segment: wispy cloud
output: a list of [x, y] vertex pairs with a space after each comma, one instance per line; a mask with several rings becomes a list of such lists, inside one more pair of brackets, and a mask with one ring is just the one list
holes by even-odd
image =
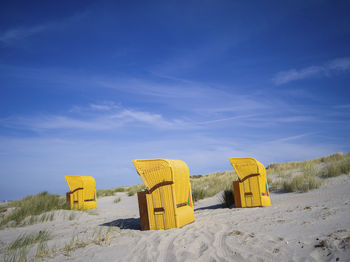
[[290, 136], [278, 139], [268, 142], [268, 143], [285, 142], [290, 141], [297, 140], [316, 134], [314, 133], [307, 133], [298, 135], [292, 136]]
[[143, 111], [139, 111], [132, 109], [124, 109], [120, 108], [111, 111], [112, 105], [109, 106], [93, 104], [89, 106], [94, 110], [103, 111], [109, 111], [97, 114], [84, 114], [87, 112], [82, 110], [78, 111], [84, 115], [72, 117], [74, 116], [54, 115], [23, 117], [11, 117], [0, 120], [0, 126], [11, 128], [30, 130], [36, 131], [55, 130], [65, 129], [70, 130], [100, 131], [109, 130], [114, 130], [126, 126], [145, 125], [151, 128], [162, 129], [174, 129], [176, 130], [190, 127], [192, 123], [177, 119], [166, 119], [160, 114]]
[[260, 116], [259, 114], [252, 114], [250, 115], [239, 115], [231, 117], [216, 119], [200, 122], [197, 124], [202, 125], [211, 124], [221, 122], [236, 120], [243, 120], [247, 121], [253, 118]]
[[350, 109], [350, 104], [341, 104], [343, 105], [338, 105], [334, 106], [334, 108], [339, 109]]
[[275, 75], [272, 80], [276, 85], [280, 85], [288, 83], [294, 81], [313, 77], [322, 76], [330, 76], [337, 72], [350, 71], [350, 58], [348, 57], [341, 58], [335, 59], [323, 65], [317, 66], [312, 66], [300, 69], [299, 70], [295, 69], [280, 72]]
[[6, 45], [9, 45], [19, 40], [38, 34], [43, 32], [61, 28], [61, 27], [76, 21], [86, 16], [88, 12], [82, 12], [69, 17], [64, 18], [60, 21], [51, 21], [41, 24], [29, 26], [22, 26], [8, 29], [2, 32], [0, 32], [0, 43], [2, 43]]
[[13, 42], [30, 36], [36, 34], [40, 33], [50, 28], [50, 24], [45, 24], [47, 25], [39, 25], [30, 27], [26, 27], [16, 28], [10, 29], [0, 34], [0, 42], [1, 42], [5, 44], [9, 44]]
[[[21, 138], [7, 137], [0, 136], [0, 154], [1, 174], [7, 177], [6, 183], [0, 185], [0, 197], [16, 197], [42, 190], [63, 194], [66, 187], [62, 174], [93, 175], [98, 183], [98, 188], [108, 188], [112, 184], [116, 186], [140, 183], [130, 159], [138, 158], [158, 158], [181, 159], [185, 161], [189, 167], [191, 174], [202, 174], [219, 171], [232, 170], [228, 160], [229, 157], [254, 157], [266, 165], [273, 162], [305, 160], [326, 155], [340, 150], [341, 147], [327, 143], [307, 144], [302, 139], [306, 134], [301, 134], [267, 142], [261, 139], [246, 139], [242, 137], [206, 136], [195, 133], [187, 136], [147, 139], [138, 139], [126, 140], [117, 136], [112, 140], [102, 136], [87, 139], [82, 137], [70, 139], [66, 138], [62, 139], [38, 137]], [[34, 180], [39, 180], [44, 183], [29, 183]], [[30, 185], [29, 189], [21, 185]], [[19, 186], [17, 181], [22, 181]], [[12, 191], [18, 191], [15, 195]]]

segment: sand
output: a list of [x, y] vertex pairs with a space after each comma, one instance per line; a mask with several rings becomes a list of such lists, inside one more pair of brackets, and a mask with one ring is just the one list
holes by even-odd
[[[50, 261], [235, 261], [350, 261], [350, 176], [342, 176], [327, 180], [327, 185], [307, 193], [271, 193], [272, 207], [242, 209], [228, 208], [221, 208], [218, 195], [195, 203], [195, 222], [179, 229], [151, 231], [140, 231], [137, 197], [118, 192], [115, 196], [98, 199], [98, 210], [88, 211], [55, 211], [55, 216], [53, 221], [17, 228], [7, 228], [0, 231], [0, 254], [4, 257], [6, 245], [23, 233], [37, 232], [41, 230], [48, 230], [52, 236], [48, 243], [49, 253], [39, 260]], [[28, 253], [28, 258], [33, 257], [38, 248], [34, 245]], [[122, 200], [118, 203], [113, 203], [118, 196]]]

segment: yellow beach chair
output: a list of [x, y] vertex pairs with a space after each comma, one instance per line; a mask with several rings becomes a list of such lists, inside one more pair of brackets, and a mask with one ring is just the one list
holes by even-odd
[[235, 207], [254, 207], [269, 206], [271, 205], [270, 198], [266, 176], [266, 171], [264, 165], [258, 161], [253, 158], [231, 158], [229, 159], [237, 174], [239, 181], [233, 182], [234, 195], [235, 203]]
[[147, 159], [143, 160], [132, 160], [138, 173], [144, 182], [146, 190], [138, 193], [138, 199], [140, 216], [141, 230], [165, 229], [174, 228], [178, 228], [194, 221], [194, 210], [192, 200], [192, 195], [189, 174], [189, 170], [185, 162], [179, 160], [157, 159]]
[[92, 209], [96, 208], [96, 192], [95, 179], [90, 176], [65, 176], [65, 178], [71, 191], [66, 194], [66, 199], [69, 204], [72, 210], [83, 210]]

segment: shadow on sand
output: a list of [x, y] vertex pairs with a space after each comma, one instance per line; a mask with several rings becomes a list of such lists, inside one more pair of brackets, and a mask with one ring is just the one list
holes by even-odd
[[216, 209], [223, 208], [221, 204], [216, 204], [214, 205], [204, 207], [196, 208], [195, 207], [194, 211], [205, 210]]
[[118, 219], [113, 221], [102, 224], [99, 226], [107, 226], [112, 227], [110, 226], [118, 227], [121, 229], [128, 229], [137, 230], [141, 230], [140, 223], [140, 219], [138, 218], [121, 218], [123, 219]]

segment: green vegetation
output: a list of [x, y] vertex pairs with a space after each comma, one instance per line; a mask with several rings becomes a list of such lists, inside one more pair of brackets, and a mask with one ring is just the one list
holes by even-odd
[[315, 176], [299, 175], [295, 176], [290, 180], [287, 180], [283, 182], [283, 190], [287, 192], [308, 192], [309, 190], [316, 189], [320, 187], [321, 183]]
[[112, 229], [111, 227], [107, 227], [109, 228], [104, 232], [103, 233], [103, 228], [100, 228], [97, 232], [95, 231], [92, 236], [92, 238], [90, 238], [83, 240], [78, 238], [78, 236], [73, 236], [71, 240], [67, 243], [65, 244], [64, 248], [64, 252], [65, 256], [71, 256], [71, 252], [76, 250], [77, 249], [85, 247], [91, 244], [95, 244], [101, 246], [108, 243], [109, 242], [111, 238], [110, 234]]
[[70, 221], [75, 219], [76, 217], [76, 212], [72, 212], [69, 216], [68, 218]]
[[119, 197], [115, 199], [114, 202], [115, 203], [119, 203], [121, 200], [121, 198]]
[[224, 172], [218, 172], [198, 177], [192, 177], [190, 178], [192, 190], [193, 201], [195, 201], [216, 195], [219, 192], [231, 187], [234, 180], [238, 180], [235, 171], [226, 171]]
[[112, 189], [97, 190], [97, 197], [113, 196], [118, 192], [125, 192], [129, 195], [127, 196], [131, 196], [135, 195], [136, 192], [144, 190], [145, 188], [144, 184], [138, 184], [140, 185], [127, 186], [123, 186]]
[[48, 231], [41, 231], [28, 234], [23, 234], [9, 244], [6, 248], [4, 256], [2, 261], [11, 261], [15, 262], [20, 261], [33, 261], [28, 259], [28, 248], [29, 248], [38, 243], [38, 247], [37, 252], [38, 257], [45, 252], [44, 247], [47, 247], [47, 242], [50, 238], [50, 235]]
[[345, 156], [345, 158], [329, 163], [326, 164], [322, 169], [320, 173], [321, 173], [321, 177], [325, 178], [338, 176], [344, 174], [350, 174], [350, 157], [346, 158]]
[[329, 156], [301, 162], [288, 162], [280, 164], [272, 164], [267, 167], [268, 183], [271, 191], [282, 190], [288, 192], [306, 192], [320, 187], [324, 180], [324, 179], [337, 176], [344, 174], [350, 174], [350, 153], [345, 154], [341, 153], [336, 153]]
[[227, 189], [222, 192], [221, 199], [221, 203], [224, 208], [228, 208], [232, 206], [234, 203], [234, 195], [233, 190], [234, 189], [231, 188]]
[[138, 184], [140, 185], [136, 185], [127, 187], [127, 190], [128, 196], [132, 196], [136, 194], [136, 192], [137, 192], [141, 191], [145, 189], [145, 185], [143, 184]]
[[108, 227], [105, 231], [103, 227], [99, 227], [94, 230], [93, 234], [85, 239], [80, 238], [76, 235], [72, 236], [71, 240], [65, 244], [62, 248], [57, 248], [56, 244], [50, 249], [47, 242], [51, 239], [49, 232], [45, 231], [41, 231], [29, 234], [23, 234], [19, 236], [16, 240], [7, 245], [3, 258], [0, 261], [9, 261], [13, 262], [24, 261], [36, 261], [40, 259], [51, 258], [60, 253], [62, 253], [66, 256], [71, 256], [71, 253], [77, 249], [85, 247], [92, 244], [103, 246], [109, 243], [112, 237], [111, 234], [114, 227]]
[[47, 244], [47, 242], [40, 242], [38, 245], [35, 255], [35, 258], [40, 258], [51, 257], [53, 256], [52, 253]]
[[43, 222], [54, 219], [54, 213], [45, 214], [39, 218], [35, 217], [44, 213], [50, 211], [61, 209], [68, 209], [68, 204], [67, 206], [66, 201], [62, 196], [50, 194], [47, 192], [43, 192], [36, 195], [28, 196], [21, 200], [10, 202], [7, 206], [7, 208], [15, 208], [0, 221], [0, 227], [5, 225], [12, 221], [9, 226], [19, 226], [25, 218], [30, 217], [29, 221], [26, 223], [31, 224], [39, 222]]
[[120, 186], [122, 187], [118, 187], [113, 189], [109, 189], [97, 190], [96, 193], [97, 197], [99, 197], [112, 196], [116, 194], [114, 193], [121, 192], [125, 192], [127, 188], [128, 187], [126, 187]]
[[38, 231], [40, 232], [29, 234], [24, 234], [20, 235], [17, 239], [10, 243], [7, 249], [8, 251], [12, 250], [24, 248], [35, 244], [41, 242], [45, 242], [49, 240], [50, 239], [50, 235], [48, 231]]
[[281, 174], [280, 176], [283, 176], [283, 171], [284, 172], [290, 170], [303, 168], [306, 166], [314, 166], [323, 163], [328, 164], [326, 163], [330, 163], [350, 157], [350, 152], [345, 155], [343, 153], [339, 152], [329, 156], [318, 158], [311, 160], [296, 162], [287, 162], [279, 164], [273, 163], [267, 166], [266, 170], [269, 175], [274, 173]]
[[28, 256], [28, 250], [25, 248], [23, 248], [21, 249], [9, 252], [6, 252], [3, 257], [2, 261], [5, 262], [25, 262], [29, 261]]
[[201, 175], [190, 175], [190, 177], [191, 179], [200, 178], [203, 176]]

